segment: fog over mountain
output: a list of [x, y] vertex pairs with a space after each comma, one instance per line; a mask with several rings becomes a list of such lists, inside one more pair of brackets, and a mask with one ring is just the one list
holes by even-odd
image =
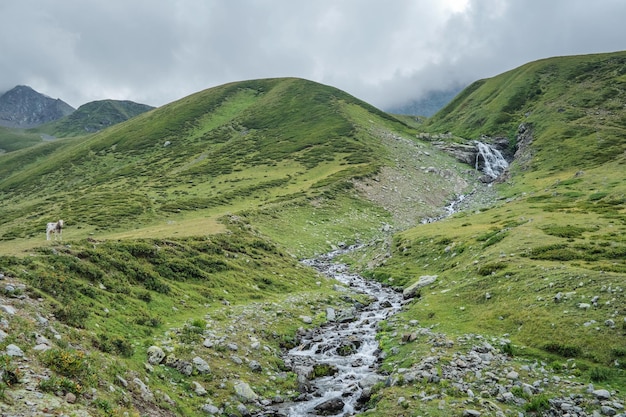
[[159, 106], [200, 90], [232, 81], [272, 77], [295, 76], [335, 86], [383, 109], [398, 107], [422, 98], [431, 91], [444, 90], [498, 74], [527, 62], [546, 57], [625, 50], [626, 28], [621, 20], [626, 14], [626, 3], [618, 0], [605, 0], [592, 3], [581, 0], [524, 1], [504, 0], [449, 0], [436, 2], [423, 0], [356, 0], [301, 2], [282, 0], [241, 0], [230, 2], [215, 0], [185, 0], [166, 2], [108, 0], [43, 2], [32, 0], [7, 0], [0, 4], [1, 91], [6, 91], [16, 85], [27, 85], [52, 97], [60, 97], [75, 107], [91, 101], [105, 99], [128, 100]]

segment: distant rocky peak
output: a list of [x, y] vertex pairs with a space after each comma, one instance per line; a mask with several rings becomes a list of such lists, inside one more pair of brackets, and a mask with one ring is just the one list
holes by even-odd
[[42, 124], [57, 120], [72, 113], [75, 109], [60, 99], [54, 99], [38, 92], [28, 86], [19, 85], [0, 95], [0, 126], [19, 128], [29, 128], [38, 126]]

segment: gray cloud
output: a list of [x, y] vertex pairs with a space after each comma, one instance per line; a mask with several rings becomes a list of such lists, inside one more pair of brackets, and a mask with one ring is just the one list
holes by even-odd
[[446, 88], [492, 76], [530, 61], [551, 56], [615, 51], [625, 49], [626, 27], [620, 20], [626, 15], [626, 3], [621, 0], [465, 0], [432, 1], [428, 0], [323, 0], [309, 1], [275, 0], [176, 0], [157, 2], [149, 0], [66, 0], [49, 1], [28, 0], [3, 0], [0, 4], [0, 92], [19, 84], [26, 84], [47, 95], [61, 98], [74, 106], [105, 98], [128, 99], [153, 105], [162, 105], [197, 91], [227, 82], [256, 78], [296, 76], [332, 85], [382, 108], [416, 98], [430, 90]]

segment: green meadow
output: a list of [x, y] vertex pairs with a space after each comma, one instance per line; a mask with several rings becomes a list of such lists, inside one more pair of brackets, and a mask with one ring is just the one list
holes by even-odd
[[[322, 324], [326, 307], [343, 308], [356, 300], [297, 261], [345, 244], [366, 243], [366, 248], [343, 259], [365, 276], [402, 290], [424, 274], [438, 277], [392, 321], [381, 326], [379, 339], [386, 356], [381, 368], [391, 375], [418, 362], [430, 350], [428, 339], [405, 344], [401, 334], [413, 321], [455, 339], [469, 334], [510, 340], [502, 349], [516, 364], [542, 363], [563, 377], [624, 392], [626, 353], [626, 186], [624, 165], [626, 161], [626, 52], [545, 59], [471, 85], [431, 119], [393, 117], [335, 88], [295, 78], [252, 80], [208, 89], [93, 134], [36, 144], [11, 139], [0, 147], [11, 151], [0, 155], [0, 273], [26, 283], [25, 293], [38, 303], [22, 307], [32, 315], [47, 314], [58, 322], [63, 336], [49, 354], [32, 353], [38, 366], [52, 368], [54, 377], [42, 391], [83, 393], [96, 388], [99, 401], [83, 401], [95, 415], [148, 414], [154, 411], [129, 390], [101, 390], [121, 375], [149, 378], [161, 415], [195, 415], [206, 399], [188, 394], [195, 380], [207, 389], [212, 400], [236, 416], [230, 381], [245, 378], [261, 397], [296, 396], [297, 380], [281, 361], [279, 351], [294, 346], [296, 329]], [[443, 152], [434, 140], [418, 139], [448, 132], [450, 141], [465, 142], [487, 137], [507, 137], [516, 156], [505, 179], [486, 186], [473, 169]], [[185, 375], [170, 367], [146, 367], [146, 349], [165, 343], [176, 357], [188, 360], [200, 352], [207, 333], [216, 341], [210, 352], [211, 375]], [[368, 415], [400, 415], [404, 407], [395, 400], [433, 387], [400, 384], [377, 387]], [[250, 350], [247, 357], [259, 361], [266, 373], [257, 373], [229, 360], [228, 343], [248, 346], [254, 339], [267, 349]], [[10, 320], [11, 332], [0, 348], [12, 343], [30, 346], [37, 327], [33, 319], [17, 318]], [[460, 194], [489, 195], [444, 220], [421, 225], [421, 219], [443, 214], [443, 207]], [[45, 240], [45, 223], [61, 219], [66, 223], [62, 242]], [[415, 412], [446, 416], [434, 400], [420, 405]], [[463, 401], [465, 395], [455, 392], [454, 400]], [[15, 388], [5, 381], [4, 393]]]

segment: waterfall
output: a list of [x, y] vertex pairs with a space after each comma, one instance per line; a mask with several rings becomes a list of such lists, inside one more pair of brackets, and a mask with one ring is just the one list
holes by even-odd
[[492, 181], [499, 177], [508, 167], [508, 163], [502, 155], [501, 152], [488, 144], [478, 141], [476, 143], [478, 152], [476, 156], [475, 169], [479, 171], [479, 159], [482, 157], [483, 162], [482, 171]]

